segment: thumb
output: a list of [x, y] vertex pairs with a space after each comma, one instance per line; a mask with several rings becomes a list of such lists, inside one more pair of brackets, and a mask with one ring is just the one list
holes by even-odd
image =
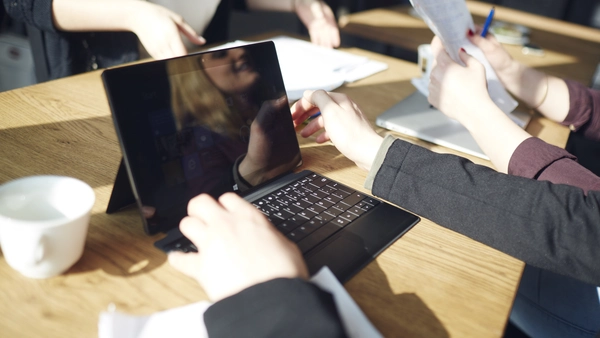
[[467, 53], [464, 48], [460, 48], [458, 55], [462, 62], [468, 67], [474, 66], [480, 64], [479, 61]]

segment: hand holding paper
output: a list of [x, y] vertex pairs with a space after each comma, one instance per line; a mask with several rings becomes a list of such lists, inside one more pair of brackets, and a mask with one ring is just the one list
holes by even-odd
[[[475, 26], [464, 0], [411, 0], [412, 5], [425, 21], [431, 29], [441, 41], [446, 51], [453, 61], [463, 66], [464, 64], [458, 55], [459, 50], [462, 48], [470, 55], [479, 61], [485, 68], [485, 73], [487, 81], [487, 88], [490, 96], [493, 101], [503, 112], [508, 114], [516, 108], [518, 104], [507, 92], [498, 78], [494, 70], [479, 48], [472, 44], [467, 38], [467, 31], [475, 31]], [[416, 87], [425, 95], [429, 96], [429, 92], [424, 92], [424, 82], [428, 83], [429, 79], [422, 79], [417, 81]]]

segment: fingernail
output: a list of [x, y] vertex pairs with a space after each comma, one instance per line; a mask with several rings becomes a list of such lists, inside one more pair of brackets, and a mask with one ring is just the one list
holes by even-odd
[[465, 49], [461, 47], [460, 50], [461, 51], [466, 53]]
[[468, 31], [468, 35], [470, 36], [474, 36], [474, 32], [470, 29]]

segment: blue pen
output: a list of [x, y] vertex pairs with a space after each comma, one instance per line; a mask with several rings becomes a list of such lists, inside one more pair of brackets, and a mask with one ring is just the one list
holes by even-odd
[[495, 8], [493, 7], [492, 7], [488, 16], [484, 24], [484, 26], [482, 31], [481, 36], [484, 37], [486, 36], [490, 26], [495, 12]]

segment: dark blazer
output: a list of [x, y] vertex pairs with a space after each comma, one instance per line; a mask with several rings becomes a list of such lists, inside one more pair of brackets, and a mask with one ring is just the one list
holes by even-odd
[[256, 285], [241, 292], [218, 302], [208, 308], [204, 315], [204, 319], [209, 337], [247, 337], [251, 338], [264, 337], [333, 337], [347, 337], [341, 322], [331, 294], [320, 289], [315, 285], [300, 279], [288, 279], [280, 278]]

